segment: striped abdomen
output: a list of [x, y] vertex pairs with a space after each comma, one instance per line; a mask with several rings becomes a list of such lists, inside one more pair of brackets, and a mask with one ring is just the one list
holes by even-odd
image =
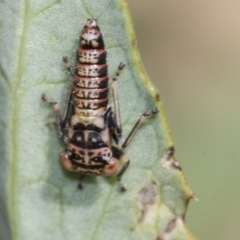
[[81, 33], [80, 40], [80, 45], [77, 54], [76, 70], [74, 78], [75, 78], [75, 83], [73, 89], [74, 95], [73, 99], [74, 101], [75, 111], [79, 116], [86, 117], [95, 117], [104, 112], [108, 104], [108, 79], [107, 75], [106, 52], [104, 48], [104, 44], [102, 36], [98, 26], [95, 20], [88, 20], [86, 24]]

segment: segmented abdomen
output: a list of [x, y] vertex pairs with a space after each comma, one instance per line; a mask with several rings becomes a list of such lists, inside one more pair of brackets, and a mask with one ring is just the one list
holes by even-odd
[[108, 102], [108, 84], [107, 69], [106, 58], [107, 54], [104, 48], [104, 44], [102, 36], [99, 28], [95, 20], [88, 20], [85, 25], [81, 33], [79, 49], [78, 48], [77, 55], [76, 70], [74, 80], [75, 78], [75, 83], [73, 88], [74, 96], [73, 98], [75, 107], [75, 111], [80, 115], [86, 117], [91, 117], [98, 116], [100, 112], [105, 112]]

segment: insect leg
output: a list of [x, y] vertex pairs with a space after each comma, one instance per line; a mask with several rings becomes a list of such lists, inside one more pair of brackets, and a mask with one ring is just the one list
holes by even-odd
[[117, 178], [120, 188], [121, 192], [126, 191], [126, 189], [124, 185], [121, 180], [123, 175], [127, 169], [130, 163], [129, 157], [125, 154], [119, 149], [113, 146], [112, 145], [113, 156], [118, 159], [122, 162], [123, 162], [123, 165], [119, 172], [117, 174]]
[[122, 167], [118, 173], [117, 175], [117, 179], [119, 183], [120, 189], [122, 192], [125, 191], [126, 191], [126, 189], [124, 185], [121, 180], [122, 178], [122, 176], [128, 167], [130, 163], [130, 161], [127, 155], [123, 154], [120, 159], [123, 163], [124, 163]]
[[83, 184], [82, 183], [85, 177], [85, 175], [84, 174], [80, 174], [78, 186], [79, 187], [77, 188], [82, 190], [83, 188]]
[[113, 96], [114, 108], [116, 119], [116, 125], [118, 133], [121, 134], [122, 130], [121, 125], [120, 114], [119, 105], [119, 101], [117, 91], [117, 79], [120, 74], [125, 66], [125, 64], [121, 63], [120, 63], [117, 71], [115, 76], [113, 78], [111, 83], [111, 87]]
[[63, 142], [67, 142], [67, 138], [64, 134], [64, 129], [65, 129], [67, 124], [69, 120], [69, 114], [71, 103], [71, 101], [72, 91], [70, 91], [67, 98], [67, 105], [63, 115], [63, 117], [61, 117], [60, 110], [58, 102], [55, 101], [49, 98], [44, 94], [42, 94], [42, 100], [53, 105], [53, 108], [55, 113], [57, 124], [57, 130], [60, 141], [61, 139]]
[[71, 76], [74, 76], [75, 75], [74, 71], [75, 67], [71, 65], [67, 56], [64, 56], [63, 59], [63, 61], [65, 65], [69, 72], [70, 72]]
[[111, 113], [109, 116], [109, 121], [110, 119], [109, 126], [111, 130], [111, 134], [114, 140], [119, 147], [121, 146], [123, 142], [122, 139], [121, 131], [119, 131], [119, 129], [117, 125], [116, 119], [116, 115], [112, 112]]
[[124, 142], [121, 147], [124, 148], [128, 146], [137, 130], [140, 126], [146, 119], [147, 117], [158, 113], [159, 111], [159, 109], [157, 108], [152, 109], [154, 110], [148, 111], [146, 112], [141, 115], [140, 116], [132, 129], [128, 136]]

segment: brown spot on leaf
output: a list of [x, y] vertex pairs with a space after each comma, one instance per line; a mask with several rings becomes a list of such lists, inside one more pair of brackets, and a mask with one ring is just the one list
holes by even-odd
[[141, 189], [138, 194], [138, 199], [140, 202], [142, 206], [141, 213], [139, 217], [138, 222], [140, 223], [144, 222], [145, 219], [148, 213], [155, 202], [156, 197], [158, 188], [157, 184], [153, 181], [146, 186]]
[[135, 38], [132, 39], [132, 44], [134, 47], [137, 46], [137, 39]]
[[161, 160], [161, 163], [164, 168], [171, 169], [176, 169], [181, 171], [182, 169], [180, 165], [177, 161], [175, 157], [174, 156], [175, 150], [173, 146], [171, 146], [171, 148], [170, 146]]
[[166, 228], [163, 233], [164, 234], [162, 234], [155, 239], [158, 240], [168, 240], [172, 239], [171, 236], [172, 231], [173, 231], [177, 224], [182, 224], [183, 222], [183, 218], [180, 216], [179, 216], [175, 218], [169, 222]]
[[156, 95], [155, 93], [155, 99], [156, 101], [160, 101], [160, 96], [158, 92]]

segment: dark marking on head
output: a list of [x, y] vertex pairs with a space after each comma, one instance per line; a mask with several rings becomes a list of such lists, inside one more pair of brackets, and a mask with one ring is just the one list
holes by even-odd
[[103, 157], [99, 156], [97, 157], [92, 158], [91, 157], [90, 162], [99, 164], [103, 164], [101, 165], [104, 166], [108, 164], [109, 163], [105, 160], [101, 158]]
[[71, 160], [84, 161], [83, 157], [82, 157], [77, 153], [75, 149], [72, 149], [71, 153], [69, 150], [68, 155], [69, 160]]
[[91, 157], [93, 154], [94, 156], [94, 152], [88, 152], [88, 156]]
[[72, 162], [76, 167], [81, 167], [82, 169], [89, 170], [90, 173], [90, 170], [98, 170], [103, 168], [106, 164], [97, 164], [93, 165], [95, 164], [91, 165], [82, 163], [76, 162], [75, 163], [73, 159]]

